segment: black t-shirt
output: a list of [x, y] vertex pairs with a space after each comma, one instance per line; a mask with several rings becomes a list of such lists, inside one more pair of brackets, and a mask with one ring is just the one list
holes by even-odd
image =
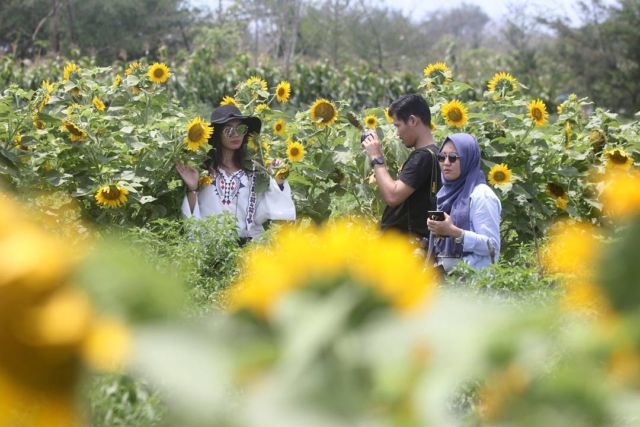
[[[387, 206], [384, 211], [381, 222], [381, 229], [387, 229], [392, 228], [424, 237], [429, 235], [426, 223], [428, 210], [436, 210], [436, 194], [441, 185], [440, 169], [434, 154], [438, 154], [438, 147], [433, 144], [428, 146], [413, 150], [403, 165], [398, 177], [402, 181], [416, 190], [400, 205], [393, 207]], [[436, 190], [431, 192], [432, 175], [435, 171]]]

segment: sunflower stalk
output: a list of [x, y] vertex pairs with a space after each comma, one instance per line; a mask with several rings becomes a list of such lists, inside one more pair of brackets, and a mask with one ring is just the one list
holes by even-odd
[[[101, 185], [110, 183], [108, 182], [110, 181], [104, 181], [103, 179], [103, 175], [101, 172], [101, 163], [98, 161], [94, 146], [87, 144], [88, 145], [87, 150], [94, 164], [95, 169], [96, 167], [96, 172], [100, 180], [101, 184]], [[99, 141], [97, 138], [92, 135], [89, 139], [93, 139], [97, 147]]]
[[[526, 211], [528, 216], [530, 220], [530, 225], [532, 232], [533, 241], [536, 254], [536, 258], [538, 279], [542, 277], [543, 273], [543, 269], [542, 264], [540, 257], [540, 253], [538, 240], [536, 228], [536, 222], [534, 218], [534, 213], [531, 208], [531, 204], [528, 202], [526, 206]], [[531, 166], [530, 162], [525, 162], [525, 168], [527, 175], [527, 179], [532, 176]], [[530, 129], [526, 132], [528, 133]]]

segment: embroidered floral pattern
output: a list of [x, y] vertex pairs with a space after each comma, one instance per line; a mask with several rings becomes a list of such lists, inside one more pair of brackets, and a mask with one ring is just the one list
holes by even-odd
[[252, 172], [250, 179], [250, 194], [247, 212], [247, 224], [249, 225], [253, 223], [254, 216], [256, 208], [256, 193], [255, 189], [256, 179], [256, 174]]
[[237, 198], [240, 188], [242, 188], [241, 178], [245, 172], [240, 170], [228, 176], [224, 172], [219, 170], [216, 175], [215, 184], [215, 189], [217, 194], [220, 199], [223, 206], [230, 206], [232, 201]]

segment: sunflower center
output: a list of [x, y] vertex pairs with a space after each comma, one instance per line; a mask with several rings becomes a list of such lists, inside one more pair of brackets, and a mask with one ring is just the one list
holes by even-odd
[[294, 157], [299, 155], [299, 149], [296, 147], [292, 147], [290, 150], [290, 155]]
[[317, 116], [321, 118], [323, 122], [328, 122], [333, 118], [335, 109], [329, 104], [327, 103], [322, 103], [317, 106], [315, 111]]
[[497, 171], [494, 175], [494, 177], [495, 181], [500, 182], [505, 180], [506, 179], [506, 175], [501, 171]]
[[118, 200], [120, 197], [121, 191], [114, 185], [110, 185], [107, 191], [102, 192], [105, 199], [112, 200]]
[[543, 119], [543, 115], [542, 111], [538, 108], [534, 108], [532, 111], [532, 116], [533, 116], [535, 120], [539, 121]]
[[156, 68], [154, 71], [154, 77], [158, 78], [162, 78], [164, 75], [164, 70], [161, 68]]
[[76, 136], [82, 136], [82, 132], [79, 128], [74, 125], [70, 123], [66, 125], [67, 130], [72, 134]]
[[547, 186], [548, 190], [553, 196], [558, 197], [562, 197], [566, 194], [565, 193], [562, 187], [557, 184], [553, 183], [549, 183]]
[[280, 132], [282, 130], [282, 126], [279, 122], [277, 125], [276, 123], [276, 131]]
[[283, 88], [278, 88], [277, 93], [277, 95], [281, 97], [285, 95], [286, 93], [285, 89]]
[[454, 108], [448, 112], [448, 117], [451, 121], [456, 122], [461, 121], [463, 116], [462, 117], [462, 113], [459, 108]]
[[194, 141], [198, 141], [202, 138], [204, 133], [204, 129], [202, 125], [200, 123], [194, 124], [196, 125], [191, 126], [188, 132], [188, 136], [189, 140]]
[[628, 158], [627, 156], [622, 154], [620, 151], [616, 150], [609, 157], [612, 162], [618, 164], [624, 164], [627, 162]]

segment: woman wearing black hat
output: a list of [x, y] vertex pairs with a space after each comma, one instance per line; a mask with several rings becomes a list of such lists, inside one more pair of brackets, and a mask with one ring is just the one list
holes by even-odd
[[[200, 174], [196, 169], [184, 163], [176, 162], [176, 167], [187, 188], [187, 194], [182, 205], [183, 216], [200, 218], [224, 212], [231, 212], [236, 216], [239, 235], [242, 242], [257, 236], [264, 231], [262, 224], [268, 220], [295, 220], [295, 209], [289, 185], [285, 180], [278, 181], [271, 177], [268, 189], [260, 194], [256, 192], [256, 174], [245, 165], [247, 139], [252, 133], [256, 138], [261, 128], [261, 121], [258, 117], [243, 116], [237, 107], [229, 104], [215, 108], [210, 119], [214, 129], [209, 142], [213, 147], [203, 165], [208, 171], [213, 181], [212, 185], [198, 188]], [[275, 160], [273, 167], [277, 167], [279, 161]]]

